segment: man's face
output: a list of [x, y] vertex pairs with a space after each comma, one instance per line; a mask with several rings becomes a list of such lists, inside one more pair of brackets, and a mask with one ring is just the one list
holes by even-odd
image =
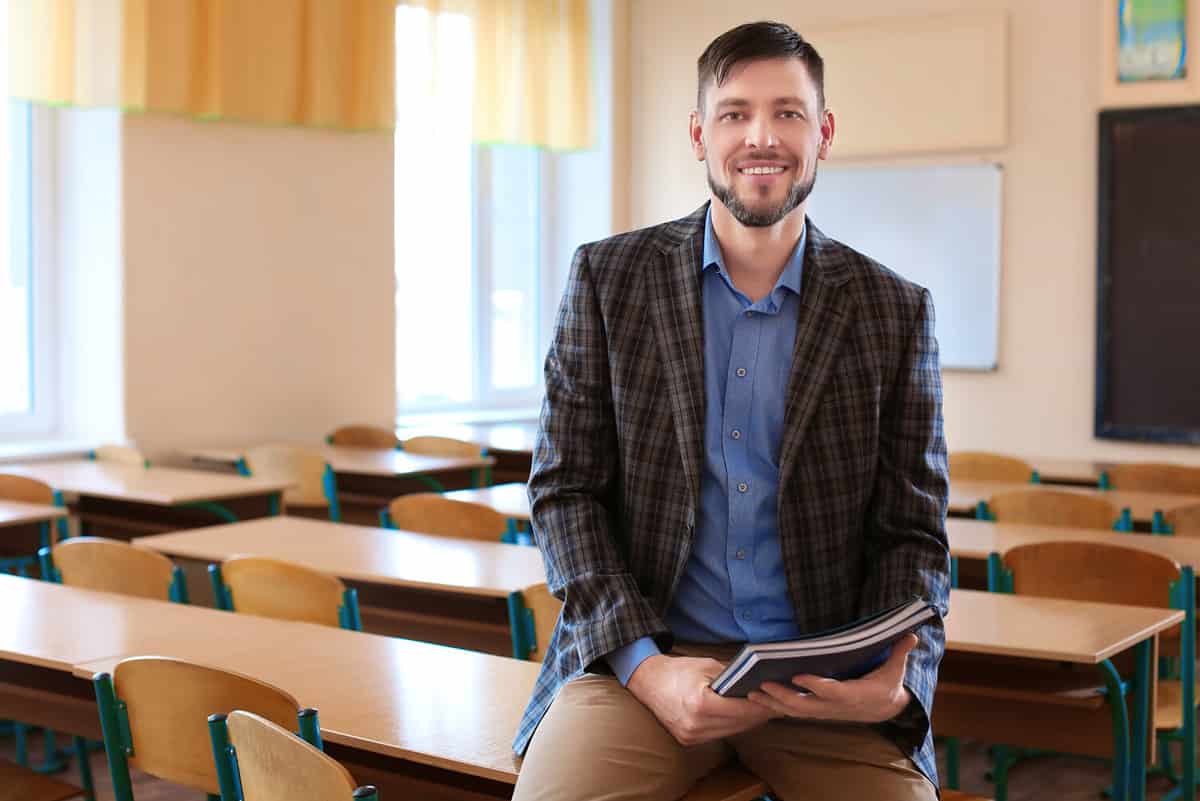
[[743, 62], [735, 65], [724, 84], [718, 87], [713, 81], [706, 87], [704, 109], [692, 113], [691, 136], [696, 157], [705, 161], [709, 186], [714, 196], [743, 226], [768, 227], [780, 221], [802, 204], [814, 186], [817, 161], [828, 157], [834, 126], [832, 114], [819, 106], [816, 88], [805, 65], [794, 57]]

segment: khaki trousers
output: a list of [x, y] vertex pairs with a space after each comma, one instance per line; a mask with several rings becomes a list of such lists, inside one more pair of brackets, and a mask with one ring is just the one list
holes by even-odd
[[513, 797], [514, 801], [670, 801], [681, 798], [699, 779], [734, 758], [769, 785], [777, 801], [936, 801], [937, 791], [893, 742], [868, 726], [777, 719], [758, 728], [724, 740], [683, 748], [645, 707], [613, 677], [588, 674], [565, 684], [537, 729], [524, 758]]

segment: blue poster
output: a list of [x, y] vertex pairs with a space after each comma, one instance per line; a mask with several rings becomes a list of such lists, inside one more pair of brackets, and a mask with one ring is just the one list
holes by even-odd
[[1179, 79], [1185, 77], [1186, 43], [1186, 0], [1119, 0], [1119, 80], [1123, 82]]

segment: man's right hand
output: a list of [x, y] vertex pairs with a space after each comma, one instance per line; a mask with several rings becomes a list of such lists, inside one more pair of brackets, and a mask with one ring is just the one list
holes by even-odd
[[714, 659], [669, 656], [658, 654], [642, 661], [629, 678], [627, 689], [650, 710], [673, 737], [683, 746], [691, 746], [731, 736], [754, 728], [779, 715], [747, 700], [720, 697], [710, 688], [710, 683], [725, 667]]

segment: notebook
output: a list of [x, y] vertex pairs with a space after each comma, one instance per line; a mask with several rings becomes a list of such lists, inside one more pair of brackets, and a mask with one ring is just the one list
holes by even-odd
[[792, 640], [746, 645], [710, 685], [715, 692], [725, 697], [742, 697], [769, 681], [792, 687], [791, 678], [798, 674], [817, 675], [839, 679], [859, 678], [886, 661], [891, 645], [906, 634], [940, 615], [934, 606], [918, 597], [844, 626]]

